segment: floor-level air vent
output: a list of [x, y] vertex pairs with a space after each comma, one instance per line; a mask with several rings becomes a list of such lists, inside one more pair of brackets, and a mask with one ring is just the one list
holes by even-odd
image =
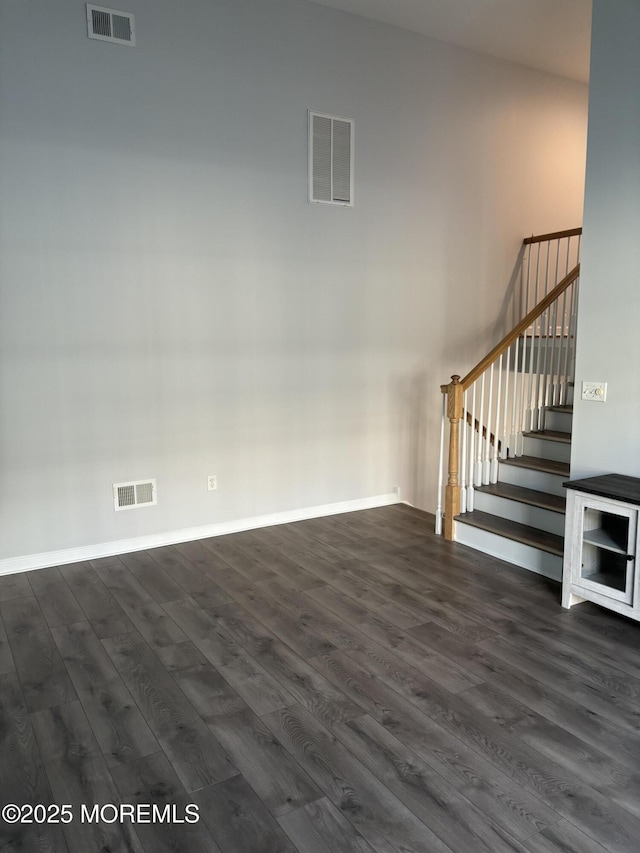
[[353, 206], [354, 184], [353, 178], [354, 154], [354, 121], [317, 113], [309, 111], [309, 201], [344, 206]]
[[156, 482], [154, 478], [150, 480], [137, 481], [115, 484], [113, 486], [114, 507], [116, 511], [121, 510], [130, 509], [157, 504], [157, 499]]
[[134, 18], [132, 14], [86, 3], [88, 34], [90, 38], [133, 46], [135, 45], [135, 35]]

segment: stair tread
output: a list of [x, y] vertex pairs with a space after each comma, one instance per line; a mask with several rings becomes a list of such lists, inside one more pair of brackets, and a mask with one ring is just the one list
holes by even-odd
[[525, 437], [536, 438], [570, 444], [571, 442], [571, 433], [562, 431], [544, 429], [546, 430], [540, 430], [527, 432], [523, 433]]
[[512, 484], [499, 482], [499, 483], [478, 487], [476, 491], [494, 495], [498, 497], [516, 501], [548, 510], [564, 514], [566, 505], [566, 498], [563, 496], [556, 495]]
[[521, 456], [511, 457], [500, 462], [500, 465], [507, 465], [537, 470], [547, 473], [556, 474], [565, 477], [570, 477], [570, 467], [569, 463], [535, 457], [531, 456], [523, 455]]
[[573, 406], [574, 405], [570, 404], [565, 405], [551, 406], [547, 408], [548, 411], [559, 412], [571, 414], [573, 413]]
[[564, 552], [564, 542], [563, 537], [526, 525], [480, 511], [476, 510], [456, 517], [456, 521], [470, 525], [558, 556], [562, 556]]

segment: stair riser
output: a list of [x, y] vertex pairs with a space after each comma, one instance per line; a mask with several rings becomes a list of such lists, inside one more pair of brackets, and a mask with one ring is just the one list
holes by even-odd
[[568, 412], [564, 412], [546, 411], [544, 426], [546, 429], [571, 433], [572, 429], [572, 414]]
[[564, 514], [552, 511], [495, 495], [485, 493], [478, 489], [475, 493], [474, 507], [479, 510], [551, 533], [564, 536]]
[[555, 441], [547, 439], [536, 438], [531, 436], [524, 436], [524, 455], [528, 455], [540, 458], [563, 462], [570, 462], [571, 447], [570, 443]]
[[456, 541], [519, 566], [559, 581], [562, 576], [562, 557], [541, 550], [466, 524], [460, 521], [456, 521]]
[[566, 491], [561, 484], [569, 478], [559, 475], [502, 463], [499, 468], [499, 481], [561, 496], [566, 496]]

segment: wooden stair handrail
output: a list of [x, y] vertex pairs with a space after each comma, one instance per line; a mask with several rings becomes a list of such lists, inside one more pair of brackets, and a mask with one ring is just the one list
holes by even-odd
[[[467, 390], [501, 354], [505, 352], [560, 295], [579, 277], [581, 264], [577, 264], [524, 318], [500, 342], [461, 380], [462, 391]], [[449, 386], [444, 384], [441, 388], [443, 394], [447, 392]]]
[[582, 227], [534, 236], [523, 239], [523, 245], [528, 245], [536, 243], [550, 241], [558, 239], [569, 238], [575, 236], [582, 236]]

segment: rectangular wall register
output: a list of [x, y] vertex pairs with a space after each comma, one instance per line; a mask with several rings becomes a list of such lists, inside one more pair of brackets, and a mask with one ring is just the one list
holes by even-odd
[[588, 600], [640, 621], [640, 582], [638, 576], [637, 558], [639, 551], [640, 478], [611, 474], [571, 481], [564, 484], [568, 491], [567, 499], [562, 604], [566, 609], [583, 600]]

